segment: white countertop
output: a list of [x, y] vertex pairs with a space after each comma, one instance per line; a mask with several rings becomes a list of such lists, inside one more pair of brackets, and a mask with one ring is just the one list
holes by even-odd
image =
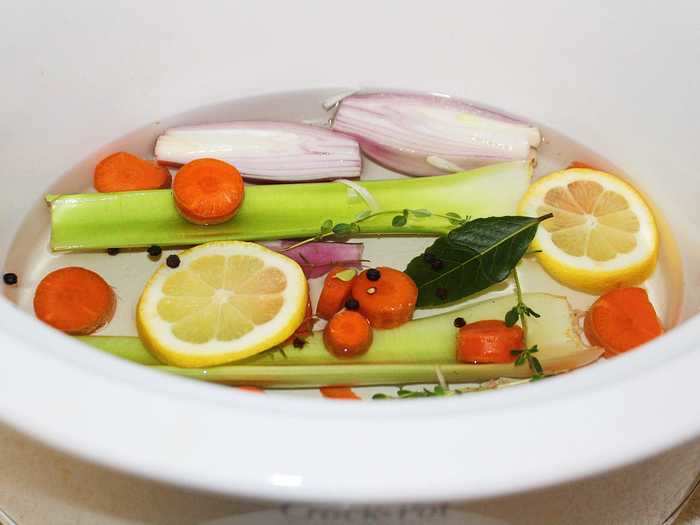
[[[224, 498], [190, 492], [158, 483], [139, 479], [89, 464], [48, 448], [0, 424], [0, 507], [16, 520], [19, 525], [123, 525], [146, 524], [150, 525], [223, 524], [227, 517], [262, 510], [259, 506], [230, 501]], [[700, 491], [677, 521], [677, 525], [700, 525]]]

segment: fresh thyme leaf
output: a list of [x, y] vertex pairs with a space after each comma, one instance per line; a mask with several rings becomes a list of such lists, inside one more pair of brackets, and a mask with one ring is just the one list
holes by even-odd
[[333, 221], [329, 219], [327, 219], [322, 223], [321, 228], [321, 232], [322, 234], [329, 233], [332, 231], [333, 227]]
[[529, 363], [531, 367], [537, 375], [542, 375], [544, 371], [542, 366], [538, 358], [531, 355], [529, 361], [531, 362]]
[[[426, 262], [425, 256], [418, 256], [409, 263], [406, 272], [415, 282], [419, 290], [417, 306], [422, 307], [434, 306], [443, 304], [448, 296], [452, 301], [467, 297], [507, 278], [515, 266], [525, 253], [537, 230], [539, 223], [550, 216], [537, 218], [516, 216], [477, 219], [466, 223], [450, 231], [448, 235], [439, 238], [425, 252], [443, 263], [438, 270]], [[443, 293], [439, 294], [438, 289], [448, 290], [447, 294]]]
[[392, 220], [392, 226], [395, 227], [403, 227], [407, 222], [407, 218], [403, 215], [396, 215]]
[[447, 217], [451, 224], [455, 225], [459, 225], [464, 223], [465, 222], [458, 213], [453, 212], [449, 212], [444, 215]]
[[526, 306], [525, 307], [525, 315], [536, 318], [540, 318], [541, 317], [540, 314], [539, 314], [530, 308]]
[[410, 213], [415, 217], [429, 217], [433, 214], [430, 210], [424, 209], [413, 209], [415, 210], [410, 210]]
[[383, 400], [391, 398], [387, 395], [383, 393], [377, 393], [372, 396], [373, 401], [374, 400]]
[[514, 326], [518, 322], [519, 318], [519, 313], [518, 306], [515, 306], [505, 314], [505, 324], [509, 327]]
[[346, 223], [339, 223], [332, 227], [332, 232], [337, 235], [345, 235], [349, 234], [352, 230], [352, 228], [350, 224]]
[[350, 268], [352, 269], [347, 269], [342, 271], [335, 274], [334, 277], [342, 281], [347, 282], [351, 281], [357, 274], [357, 270]]

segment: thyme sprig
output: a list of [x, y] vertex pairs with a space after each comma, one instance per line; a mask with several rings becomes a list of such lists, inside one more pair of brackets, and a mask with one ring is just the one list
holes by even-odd
[[322, 241], [332, 237], [339, 240], [344, 240], [351, 236], [362, 232], [361, 224], [376, 217], [386, 215], [395, 215], [392, 219], [392, 226], [396, 228], [400, 228], [406, 225], [409, 217], [421, 218], [434, 217], [442, 218], [446, 220], [451, 224], [457, 226], [466, 223], [470, 217], [463, 217], [454, 212], [450, 212], [443, 214], [432, 212], [426, 209], [404, 209], [402, 210], [387, 210], [374, 212], [366, 210], [358, 214], [353, 221], [349, 222], [334, 223], [333, 219], [326, 219], [320, 226], [319, 233], [309, 238], [305, 239], [286, 248], [281, 251], [288, 251], [312, 242]]
[[[528, 330], [528, 317], [539, 318], [540, 315], [524, 303], [522, 288], [517, 270], [517, 268], [513, 268], [512, 274], [514, 279], [517, 302], [515, 306], [505, 314], [505, 324], [510, 327], [514, 325], [519, 321], [523, 331], [523, 338], [527, 342]], [[544, 370], [539, 360], [535, 355], [539, 350], [536, 344], [530, 348], [512, 350], [511, 354], [518, 357], [515, 362], [515, 366], [521, 366], [527, 363], [532, 373], [532, 381], [538, 380], [544, 378]]]

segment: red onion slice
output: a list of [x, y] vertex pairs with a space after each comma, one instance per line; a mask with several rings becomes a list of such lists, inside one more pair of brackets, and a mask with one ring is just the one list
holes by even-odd
[[282, 253], [296, 261], [302, 268], [307, 278], [315, 278], [326, 274], [336, 265], [344, 266], [350, 268], [361, 268], [364, 247], [363, 243], [321, 242], [313, 242], [285, 251], [289, 246], [295, 245], [296, 241], [280, 240], [259, 243], [275, 251]]
[[266, 121], [240, 121], [227, 123], [171, 128], [158, 138], [155, 147], [155, 158], [162, 163], [179, 165], [204, 157], [220, 159], [234, 165], [246, 179], [285, 182], [327, 180], [359, 177], [361, 170], [361, 157], [358, 144], [354, 139], [326, 128], [298, 123]]
[[537, 148], [541, 140], [540, 131], [535, 127], [507, 116], [449, 97], [437, 95], [393, 93], [354, 94], [341, 99], [331, 128], [356, 138], [365, 154], [386, 167], [411, 175], [437, 175], [459, 171], [494, 163], [529, 159], [532, 148]]

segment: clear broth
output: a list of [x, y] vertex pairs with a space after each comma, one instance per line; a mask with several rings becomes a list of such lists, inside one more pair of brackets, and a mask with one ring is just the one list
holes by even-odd
[[[321, 107], [324, 99], [345, 91], [341, 88], [290, 92], [247, 98], [190, 111], [143, 127], [106, 146], [66, 172], [50, 186], [38, 189], [37, 201], [27, 215], [14, 240], [6, 261], [6, 271], [16, 272], [21, 280], [18, 286], [4, 287], [3, 294], [23, 310], [33, 315], [33, 290], [43, 276], [54, 269], [66, 266], [80, 266], [94, 270], [105, 278], [114, 288], [118, 298], [118, 305], [113, 321], [100, 331], [99, 335], [135, 335], [135, 307], [142, 289], [149, 277], [168, 255], [180, 250], [165, 250], [157, 261], [150, 259], [144, 250], [121, 251], [117, 256], [110, 256], [103, 252], [74, 253], [52, 253], [49, 247], [50, 226], [49, 215], [42, 198], [44, 193], [76, 193], [92, 191], [92, 172], [96, 163], [109, 153], [123, 149], [146, 157], [152, 157], [154, 141], [167, 128], [180, 125], [220, 122], [244, 119], [265, 119], [322, 122], [330, 117]], [[653, 275], [644, 284], [665, 326], [669, 329], [679, 321], [682, 285], [678, 251], [662, 216], [655, 210], [662, 239], [659, 262]], [[573, 160], [586, 162], [634, 181], [604, 157], [578, 144], [563, 134], [540, 125], [544, 139], [539, 150], [535, 178], [566, 167]], [[432, 242], [431, 238], [364, 238], [365, 254], [369, 267], [382, 265], [403, 268], [409, 260]], [[586, 309], [597, 297], [564, 287], [549, 276], [534, 259], [525, 257], [520, 273], [524, 290], [566, 295], [575, 309]], [[399, 178], [403, 177], [364, 158], [363, 179]], [[468, 302], [513, 293], [512, 284], [503, 283], [471, 298]], [[395, 388], [366, 387], [353, 389], [363, 397], [376, 392], [394, 392]], [[311, 280], [312, 300], [317, 300], [323, 278]], [[319, 396], [317, 389], [286, 391], [298, 395]], [[417, 317], [433, 314], [447, 309], [420, 310]]]

